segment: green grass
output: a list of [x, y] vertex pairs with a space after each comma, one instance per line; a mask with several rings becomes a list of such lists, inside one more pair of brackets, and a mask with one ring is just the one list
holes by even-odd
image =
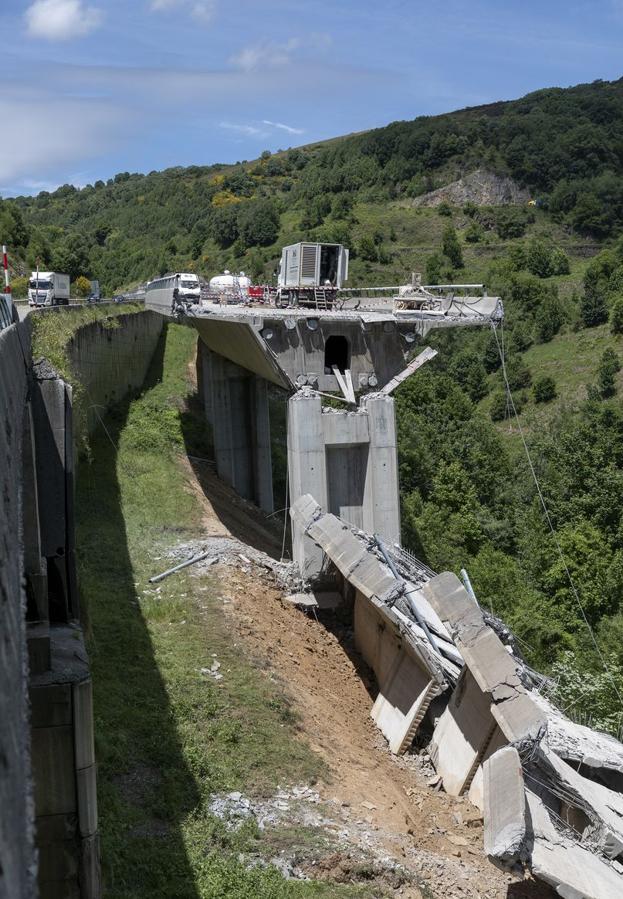
[[115, 319], [119, 316], [143, 311], [143, 306], [136, 304], [124, 304], [101, 307], [87, 305], [80, 308], [65, 309], [61, 307], [57, 310], [41, 312], [31, 315], [32, 329], [32, 354], [34, 360], [45, 357], [60, 375], [67, 380], [73, 380], [66, 349], [69, 342], [78, 328], [96, 321], [103, 321], [105, 326], [111, 328], [119, 326]]
[[[527, 435], [545, 429], [558, 412], [576, 409], [586, 398], [588, 386], [596, 383], [600, 359], [605, 349], [613, 348], [623, 361], [623, 336], [612, 334], [608, 323], [597, 327], [582, 329], [576, 332], [569, 330], [558, 335], [547, 343], [535, 344], [522, 354], [523, 360], [530, 370], [533, 384], [544, 375], [554, 378], [558, 396], [548, 403], [536, 404], [532, 397], [531, 388], [528, 389], [529, 401], [521, 410], [520, 417], [522, 427]], [[520, 442], [518, 430], [514, 423], [498, 422], [497, 427], [501, 435], [512, 444]], [[493, 389], [501, 389], [501, 377], [497, 374], [489, 378]], [[616, 375], [618, 395], [623, 391], [623, 370]], [[492, 400], [492, 392], [481, 403], [481, 407], [487, 414]]]
[[[176, 457], [190, 439], [193, 450], [201, 449], [202, 424], [190, 425], [183, 401], [190, 389], [186, 373], [196, 340], [193, 330], [170, 324], [144, 394], [107, 416], [107, 431], [93, 435], [91, 460], [79, 464], [77, 494], [79, 575], [88, 628], [93, 678], [103, 869], [108, 899], [203, 899], [209, 897], [285, 897], [370, 895], [359, 888], [285, 880], [273, 868], [247, 868], [238, 858], [240, 852], [262, 857], [262, 836], [251, 826], [232, 834], [208, 811], [211, 794], [236, 789], [249, 794], [271, 794], [279, 783], [314, 781], [324, 770], [322, 762], [299, 737], [288, 699], [233, 642], [221, 615], [218, 574], [199, 578], [187, 571], [163, 581], [160, 594], [149, 593], [148, 577], [170, 565], [164, 553], [178, 542], [200, 536], [200, 509]], [[222, 682], [200, 675], [200, 668], [210, 666], [214, 653], [221, 663]]]

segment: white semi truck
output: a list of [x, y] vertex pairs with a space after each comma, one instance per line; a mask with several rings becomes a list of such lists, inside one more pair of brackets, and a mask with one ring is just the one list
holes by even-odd
[[70, 279], [69, 275], [52, 272], [32, 272], [28, 287], [28, 298], [30, 306], [45, 306], [68, 305], [70, 296]]

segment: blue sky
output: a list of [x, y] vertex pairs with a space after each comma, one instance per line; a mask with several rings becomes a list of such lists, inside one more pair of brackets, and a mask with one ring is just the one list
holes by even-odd
[[174, 166], [253, 159], [264, 149], [274, 150], [414, 117], [517, 96], [540, 87], [622, 77], [623, 0], [524, 0], [520, 2], [447, 0], [440, 4], [418, 0], [297, 0], [11, 0], [0, 0], [0, 32], [4, 49], [0, 93], [0, 113], [4, 126], [0, 149], [0, 194], [33, 193], [69, 182], [80, 186], [125, 171], [147, 171]]

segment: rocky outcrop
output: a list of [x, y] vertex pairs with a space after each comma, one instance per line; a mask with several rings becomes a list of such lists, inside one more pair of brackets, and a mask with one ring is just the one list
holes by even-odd
[[524, 205], [530, 198], [530, 194], [526, 189], [521, 187], [510, 177], [502, 176], [486, 170], [479, 169], [443, 187], [413, 199], [413, 205], [421, 207], [435, 207], [445, 202], [453, 206], [461, 206], [468, 202], [481, 206]]

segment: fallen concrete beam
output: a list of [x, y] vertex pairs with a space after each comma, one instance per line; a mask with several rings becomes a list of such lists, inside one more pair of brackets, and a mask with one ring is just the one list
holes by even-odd
[[529, 839], [532, 845], [530, 866], [534, 875], [549, 884], [565, 899], [619, 899], [623, 893], [623, 879], [614, 867], [562, 834], [554, 827], [543, 801], [531, 791], [527, 789], [526, 796], [530, 819]]
[[401, 753], [409, 746], [433, 698], [447, 688], [446, 668], [456, 677], [457, 666], [434, 650], [425, 635], [387, 600], [396, 586], [396, 580], [390, 570], [378, 557], [370, 545], [355, 536], [351, 529], [332, 514], [323, 514], [319, 506], [308, 494], [295, 502], [290, 512], [298, 527], [322, 549], [326, 556], [356, 591], [354, 614], [355, 642], [363, 657], [375, 673], [380, 689], [371, 713], [375, 722], [387, 739], [392, 752]]
[[507, 740], [512, 743], [539, 738], [546, 730], [546, 716], [526, 690], [520, 676], [521, 664], [512, 656], [496, 634], [484, 621], [480, 608], [454, 574], [446, 572], [433, 578], [421, 588], [422, 594], [435, 610], [448, 629], [465, 662], [481, 690], [489, 696], [491, 712]]
[[483, 764], [484, 820], [484, 845], [486, 854], [491, 860], [508, 865], [524, 859], [527, 853], [526, 838], [526, 804], [524, 782], [521, 760], [515, 747], [507, 746], [496, 751]]

